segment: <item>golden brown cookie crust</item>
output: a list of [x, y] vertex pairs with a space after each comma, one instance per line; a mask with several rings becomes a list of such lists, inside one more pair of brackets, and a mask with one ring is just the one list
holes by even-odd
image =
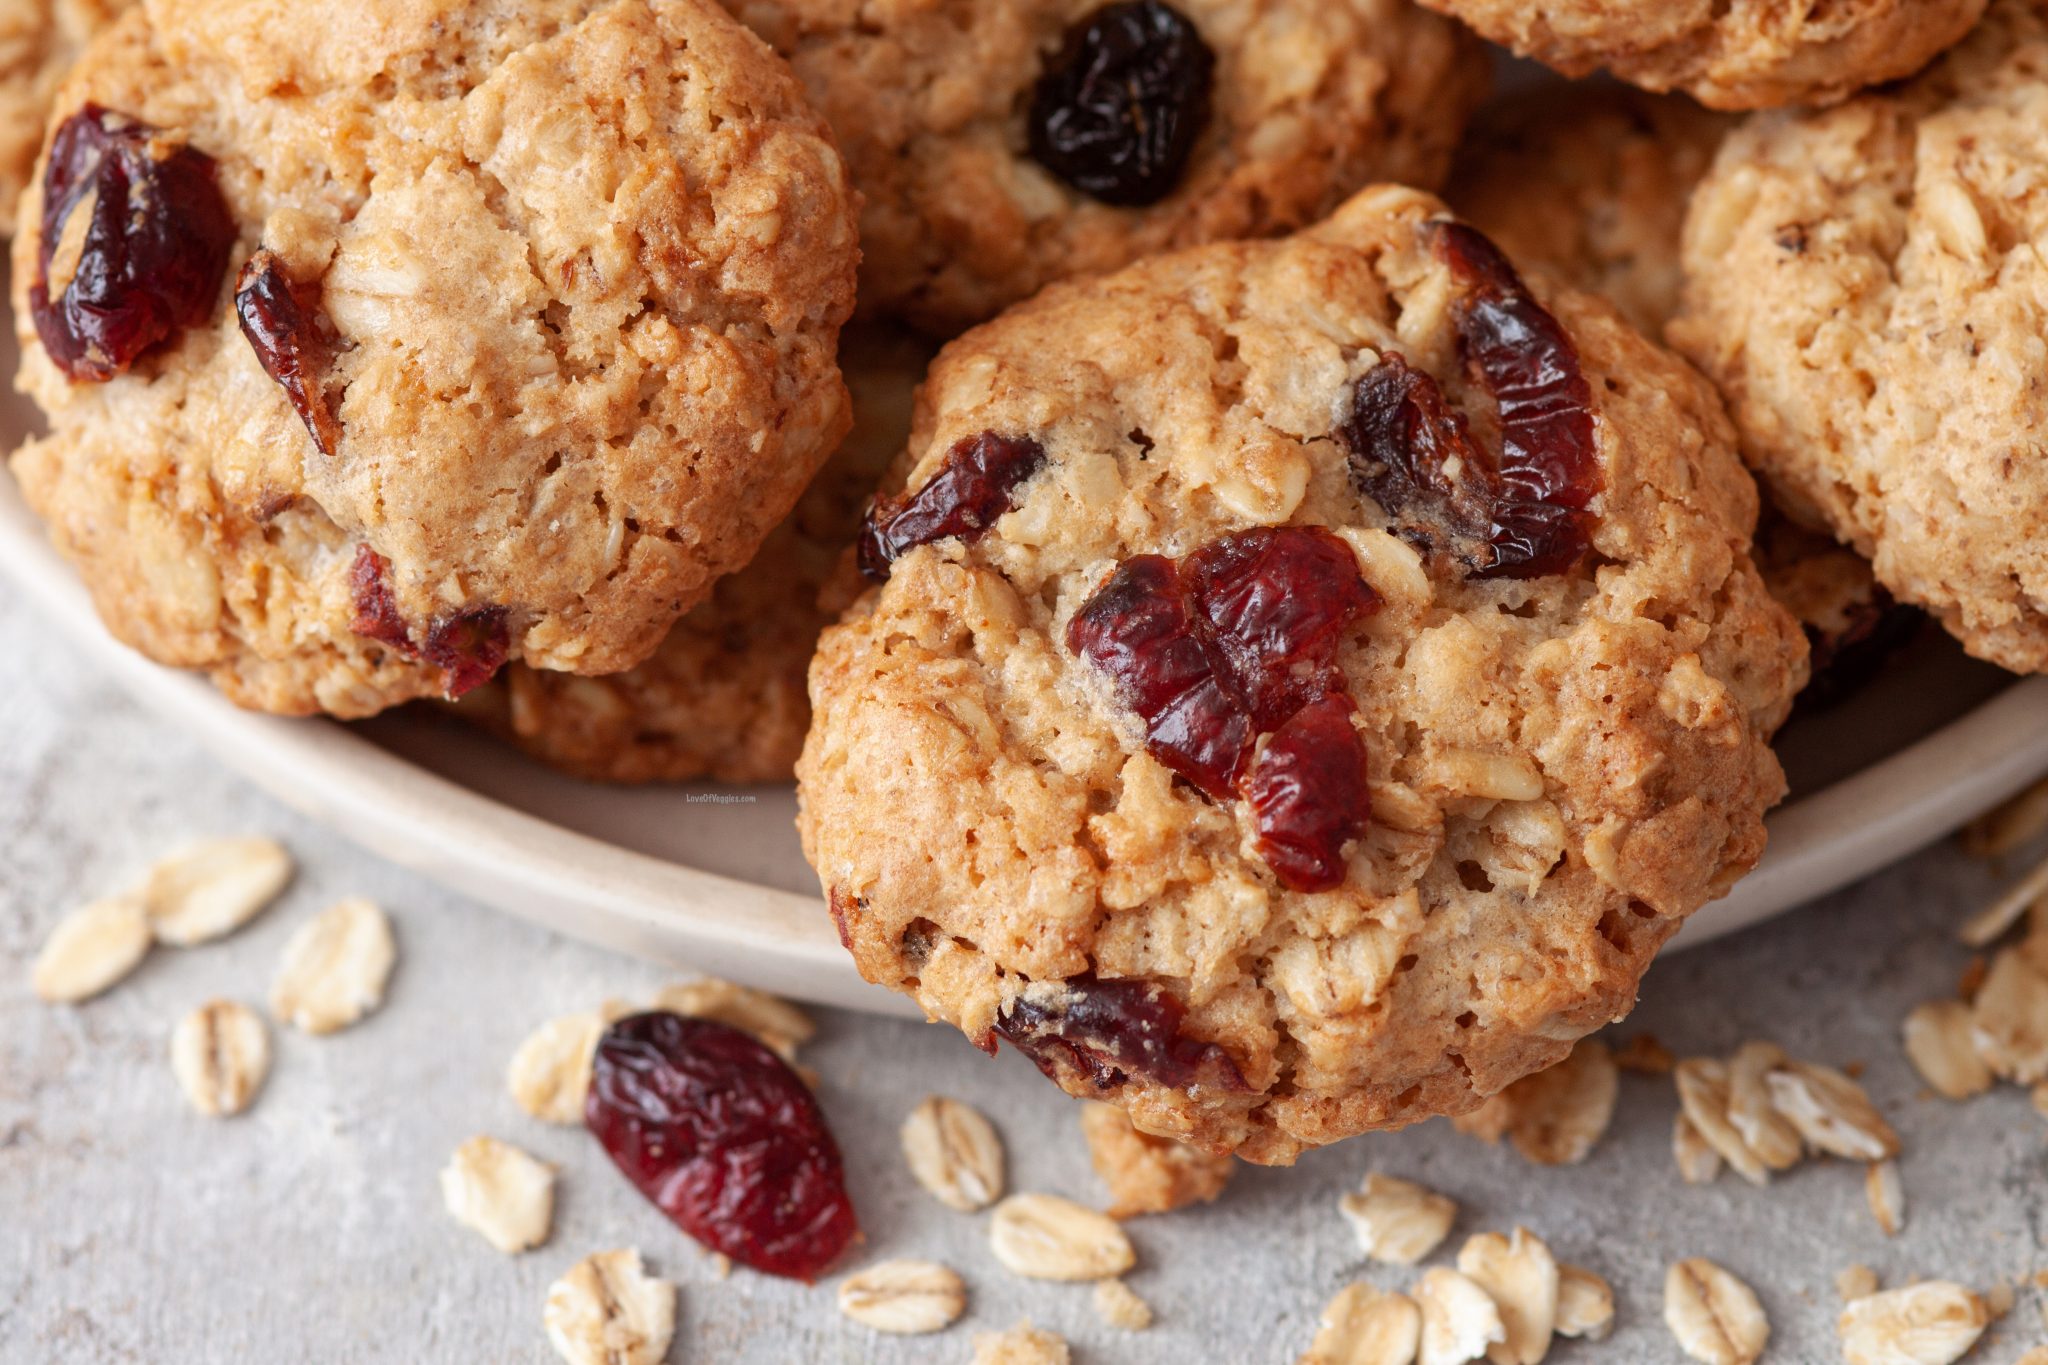
[[1484, 37], [1576, 78], [1602, 68], [1649, 91], [1684, 91], [1710, 107], [1732, 110], [1832, 103], [1868, 86], [1910, 75], [1964, 35], [1985, 9], [1985, 0], [1851, 0], [1830, 4], [1786, 4], [1770, 0], [1422, 0], [1431, 7], [1469, 24]]
[[912, 5], [852, 5], [843, 0], [726, 0], [728, 6], [788, 57], [840, 138], [855, 181], [864, 194], [862, 310], [904, 316], [944, 336], [987, 317], [1056, 279], [1102, 272], [1166, 248], [1288, 231], [1318, 219], [1357, 186], [1381, 179], [1434, 187], [1443, 175], [1464, 119], [1486, 89], [1485, 57], [1467, 33], [1403, 0], [1175, 0], [1217, 55], [1213, 115], [1179, 188], [1155, 207], [1129, 210], [1100, 203], [1060, 182], [1026, 154], [1024, 112], [1037, 81], [1070, 26], [1098, 9], [1102, 0], [940, 0]]
[[[1389, 349], [1435, 375], [1459, 403], [1473, 401], [1451, 335], [1447, 270], [1429, 246], [1440, 203], [1410, 190], [1365, 191], [1325, 224], [1280, 243], [1211, 246], [1143, 263], [1097, 283], [1059, 286], [945, 349], [920, 392], [909, 485], [928, 481], [956, 442], [984, 431], [1030, 434], [1049, 459], [987, 536], [912, 549], [823, 641], [810, 678], [816, 718], [799, 767], [802, 835], [859, 968], [980, 1041], [1018, 1000], [1085, 974], [1156, 983], [1185, 1005], [1184, 1036], [1226, 1049], [1250, 1089], [1186, 1091], [1138, 1077], [1105, 1090], [1065, 1073], [1068, 1089], [1121, 1104], [1145, 1130], [1268, 1163], [1359, 1132], [1467, 1109], [1630, 1008], [1641, 971], [1683, 918], [1754, 864], [1783, 777], [1766, 743], [1803, 675], [1804, 640], [1764, 592], [1747, 552], [1757, 504], [1716, 398], [1688, 367], [1634, 335], [1604, 303], [1533, 281], [1577, 346], [1594, 401], [1603, 475], [1591, 568], [1522, 583], [1431, 571], [1352, 481], [1331, 432], [1353, 383]], [[1233, 529], [1282, 523], [1336, 527], [1387, 604], [1339, 652], [1369, 759], [1372, 822], [1336, 892], [1282, 889], [1252, 849], [1243, 803], [1209, 804], [1151, 757], [1105, 679], [1066, 649], [1065, 625], [1117, 562], [1140, 552], [1182, 553]]]
[[1670, 335], [1723, 387], [1748, 457], [1797, 519], [1825, 527], [1873, 562], [1877, 578], [1899, 599], [1926, 607], [1973, 653], [2021, 673], [2048, 669], [2048, 547], [2038, 530], [2048, 512], [2048, 481], [2036, 456], [2048, 416], [2048, 276], [2033, 245], [2048, 226], [2048, 208], [2027, 188], [2048, 164], [2040, 133], [2048, 114], [2048, 8], [2000, 2], [1968, 40], [1914, 82], [1823, 112], [1762, 117], [1732, 134], [1694, 200], [1685, 236], [1686, 301]]
[[909, 431], [911, 397], [931, 354], [927, 343], [885, 327], [859, 324], [843, 334], [839, 356], [853, 399], [854, 426], [836, 454], [749, 564], [719, 581], [710, 597], [680, 620], [651, 659], [619, 675], [586, 677], [511, 665], [498, 684], [465, 698], [461, 712], [485, 723], [543, 761], [586, 779], [623, 783], [680, 782], [703, 778], [730, 783], [787, 782], [811, 720], [805, 679], [820, 633], [847, 603], [845, 558], [864, 508]]
[[[24, 298], [37, 266], [38, 232], [16, 239], [14, 297], [25, 351], [21, 382], [51, 417], [52, 434], [16, 457], [14, 470], [116, 634], [163, 662], [206, 670], [236, 701], [270, 710], [358, 716], [442, 688], [442, 673], [352, 632], [351, 568], [364, 545], [389, 563], [384, 579], [408, 629], [474, 607], [505, 609], [511, 656], [550, 669], [602, 674], [638, 663], [721, 575], [745, 562], [839, 440], [848, 417], [833, 347], [852, 300], [857, 202], [827, 131], [782, 62], [708, 0], [365, 0], [313, 6], [269, 0], [157, 0], [104, 34], [63, 89], [60, 115], [91, 101], [184, 136], [212, 158], [240, 237], [215, 316], [106, 385], [68, 384], [36, 342]], [[334, 457], [322, 456], [240, 332], [228, 296], [238, 264], [261, 243], [303, 284], [316, 282], [342, 345], [329, 376], [343, 432]], [[34, 223], [42, 200], [32, 186], [22, 213]]]
[[17, 202], [29, 179], [39, 150], [50, 101], [74, 60], [91, 38], [114, 21], [136, 0], [8, 0], [0, 5], [0, 234], [13, 235]]

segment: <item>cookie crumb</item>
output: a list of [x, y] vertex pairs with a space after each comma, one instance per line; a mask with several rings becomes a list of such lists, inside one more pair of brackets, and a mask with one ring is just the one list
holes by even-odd
[[1096, 1283], [1093, 1293], [1093, 1303], [1098, 1316], [1108, 1325], [1126, 1331], [1142, 1331], [1153, 1325], [1154, 1313], [1150, 1306], [1121, 1279], [1104, 1279]]
[[1163, 1213], [1198, 1203], [1211, 1203], [1221, 1195], [1235, 1169], [1235, 1161], [1228, 1156], [1218, 1157], [1174, 1141], [1140, 1131], [1125, 1112], [1115, 1106], [1091, 1101], [1082, 1105], [1080, 1121], [1095, 1171], [1110, 1191], [1109, 1216], [1120, 1219], [1146, 1214]]

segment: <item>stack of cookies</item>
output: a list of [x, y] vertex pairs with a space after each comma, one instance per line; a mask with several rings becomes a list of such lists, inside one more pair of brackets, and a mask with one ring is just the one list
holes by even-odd
[[[802, 838], [852, 960], [989, 1050], [1006, 1038], [1068, 1092], [1119, 1103], [1144, 1130], [1269, 1163], [1358, 1132], [1470, 1109], [1630, 1009], [1647, 964], [1688, 915], [1754, 866], [1784, 780], [1770, 743], [1805, 685], [1837, 691], [1925, 610], [1973, 652], [2024, 673], [2048, 666], [2048, 556], [2031, 538], [2048, 505], [2048, 270], [2033, 242], [2048, 225], [2048, 2], [1871, 0], [1829, 7], [1638, 0], [694, 0], [69, 0], [0, 19], [0, 194], [14, 207], [13, 292], [26, 389], [49, 421], [9, 464], [117, 636], [254, 708], [352, 719], [437, 697], [555, 765], [603, 781], [799, 781]], [[1570, 75], [1613, 74], [1489, 104], [1485, 37]]]

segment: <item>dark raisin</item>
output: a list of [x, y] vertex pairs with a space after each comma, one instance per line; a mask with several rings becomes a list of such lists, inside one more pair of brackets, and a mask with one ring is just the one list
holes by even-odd
[[1588, 549], [1593, 518], [1587, 509], [1602, 487], [1590, 393], [1575, 346], [1556, 319], [1536, 302], [1505, 257], [1484, 235], [1459, 222], [1434, 224], [1433, 239], [1458, 288], [1451, 310], [1463, 360], [1495, 405], [1501, 449], [1496, 459], [1483, 450], [1433, 379], [1391, 353], [1361, 379], [1337, 436], [1349, 453], [1354, 481], [1394, 519], [1402, 533], [1432, 554], [1455, 556], [1473, 576], [1525, 578], [1568, 571]]
[[1347, 873], [1343, 847], [1365, 834], [1369, 810], [1365, 747], [1351, 721], [1352, 706], [1346, 696], [1330, 694], [1302, 708], [1272, 735], [1245, 780], [1245, 796], [1255, 815], [1260, 854], [1286, 886], [1304, 892], [1328, 891], [1342, 884]]
[[493, 677], [509, 657], [508, 611], [498, 606], [475, 607], [441, 615], [429, 624], [423, 639], [416, 641], [389, 585], [388, 561], [364, 544], [358, 548], [349, 576], [353, 608], [352, 632], [387, 645], [407, 659], [420, 659], [441, 670], [444, 690], [450, 697], [460, 697]]
[[350, 570], [350, 587], [354, 613], [350, 628], [354, 633], [384, 644], [410, 658], [415, 654], [409, 628], [397, 604], [388, 581], [388, 562], [367, 545], [360, 545]]
[[1035, 88], [1027, 118], [1030, 155], [1054, 175], [1079, 191], [1110, 205], [1138, 208], [1159, 202], [1177, 188], [1209, 116], [1216, 58], [1191, 20], [1175, 8], [1155, 0], [1107, 4], [1072, 27]]
[[860, 1234], [846, 1186], [840, 1153], [812, 1091], [788, 1066], [752, 1036], [724, 1024], [653, 1011], [619, 1020], [606, 1031], [597, 1047], [585, 1111], [586, 1125], [630, 1182], [684, 1231], [702, 1244], [758, 1270], [810, 1282], [827, 1269]]
[[1186, 1089], [1196, 1086], [1241, 1093], [1249, 1088], [1237, 1063], [1221, 1045], [1186, 1038], [1181, 1032], [1186, 1010], [1179, 998], [1155, 983], [1125, 979], [1101, 979], [1087, 973], [1059, 983], [1056, 990], [1023, 993], [999, 1014], [997, 1030], [1058, 1084], [1070, 1081], [1099, 1093], [1116, 1090], [1133, 1077], [1169, 1088]]
[[[217, 184], [214, 160], [174, 137], [120, 114], [89, 103], [63, 122], [53, 138], [47, 162], [36, 277], [29, 291], [30, 310], [41, 342], [55, 364], [74, 381], [104, 382], [125, 372], [138, 358], [212, 315], [237, 231]], [[61, 246], [71, 272], [56, 297], [50, 297], [50, 272]]]
[[[1068, 648], [1113, 679], [1120, 700], [1146, 722], [1147, 749], [1165, 766], [1217, 801], [1245, 794], [1262, 826], [1262, 848], [1281, 852], [1267, 861], [1284, 884], [1298, 890], [1326, 890], [1342, 880], [1341, 847], [1364, 831], [1366, 816], [1362, 742], [1348, 724], [1351, 705], [1335, 655], [1344, 630], [1378, 610], [1382, 599], [1360, 576], [1350, 547], [1325, 529], [1259, 528], [1220, 537], [1178, 563], [1158, 555], [1127, 560], [1073, 616], [1066, 635]], [[1285, 735], [1305, 707], [1319, 711], [1283, 748], [1264, 779], [1249, 767], [1258, 734]], [[1343, 754], [1328, 761], [1299, 755], [1302, 745], [1341, 737]], [[1335, 706], [1345, 733], [1340, 737], [1320, 711], [1326, 702]], [[1310, 811], [1317, 801], [1336, 803], [1332, 810]]]
[[968, 542], [978, 540], [995, 521], [1012, 509], [1016, 489], [1045, 465], [1045, 451], [1035, 440], [984, 432], [957, 442], [930, 481], [905, 498], [878, 500], [865, 517], [857, 550], [860, 568], [874, 582], [886, 581], [894, 561], [915, 547], [954, 536]]
[[243, 267], [237, 281], [235, 303], [241, 329], [266, 373], [283, 389], [323, 455], [334, 455], [340, 436], [340, 426], [324, 386], [324, 373], [331, 360], [331, 343], [317, 313], [271, 250], [258, 250]]

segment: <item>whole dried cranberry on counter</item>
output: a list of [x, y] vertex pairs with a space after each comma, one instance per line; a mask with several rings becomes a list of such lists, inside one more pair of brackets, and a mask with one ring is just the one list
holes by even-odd
[[585, 1113], [586, 1125], [632, 1184], [695, 1240], [757, 1270], [810, 1282], [823, 1273], [860, 1234], [837, 1147], [811, 1089], [778, 1057], [750, 1035], [726, 1025], [663, 1011], [622, 1018], [606, 1031], [597, 1048]]
[[[170, 134], [94, 104], [87, 104], [63, 122], [52, 140], [45, 172], [36, 277], [29, 290], [29, 307], [39, 338], [54, 363], [74, 382], [103, 382], [122, 374], [143, 354], [207, 320], [214, 310], [237, 230], [217, 184], [214, 160]], [[63, 276], [53, 297], [53, 269]]]

